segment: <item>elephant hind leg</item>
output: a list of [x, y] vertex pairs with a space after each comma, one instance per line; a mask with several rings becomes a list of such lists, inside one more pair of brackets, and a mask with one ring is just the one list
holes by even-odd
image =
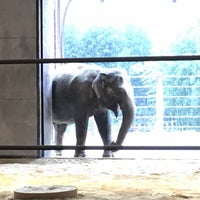
[[[63, 143], [63, 137], [67, 127], [67, 124], [54, 124], [55, 131], [55, 135], [56, 145], [62, 145]], [[61, 150], [57, 150], [56, 153], [57, 156], [61, 156], [62, 155], [62, 151]]]

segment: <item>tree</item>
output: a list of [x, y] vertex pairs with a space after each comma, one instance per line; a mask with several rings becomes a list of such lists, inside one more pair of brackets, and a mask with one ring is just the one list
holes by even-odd
[[[150, 54], [151, 46], [151, 42], [147, 35], [145, 31], [140, 28], [130, 25], [123, 27], [114, 27], [110, 26], [106, 27], [93, 27], [89, 28], [86, 32], [81, 32], [75, 27], [68, 25], [65, 29], [65, 34], [64, 47], [65, 57], [106, 57], [129, 56], [142, 56]], [[131, 63], [123, 63], [123, 68], [126, 68], [129, 72], [129, 67], [133, 64]], [[113, 67], [117, 65], [113, 63], [101, 63], [108, 67]]]
[[200, 38], [200, 21], [199, 21], [193, 25], [186, 30], [178, 35], [175, 41], [171, 46], [171, 52], [177, 54], [182, 55], [187, 54], [199, 54], [200, 50], [200, 42], [199, 44]]
[[124, 31], [122, 31], [121, 40], [122, 38], [122, 51], [120, 52], [120, 56], [145, 56], [150, 55], [152, 46], [151, 41], [146, 32], [142, 29], [138, 27], [131, 25], [127, 25]]
[[75, 27], [73, 25], [69, 25], [65, 27], [64, 36], [64, 57], [67, 58], [74, 58], [81, 57], [81, 52], [80, 54], [81, 48], [81, 34], [79, 30]]

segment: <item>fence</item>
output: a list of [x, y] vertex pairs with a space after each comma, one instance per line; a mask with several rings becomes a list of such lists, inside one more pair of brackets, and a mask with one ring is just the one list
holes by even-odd
[[[156, 76], [155, 85], [149, 86], [150, 85], [139, 86], [134, 86], [134, 90], [136, 90], [135, 100], [137, 109], [136, 120], [135, 124], [138, 131], [145, 132], [157, 131], [168, 132], [191, 131], [199, 132], [200, 130], [200, 81], [198, 85], [189, 85], [191, 78], [200, 80], [200, 76], [162, 76], [160, 73], [153, 77], [146, 77], [146, 79], [155, 79]], [[181, 85], [169, 85], [169, 83], [174, 82], [178, 82], [178, 80], [183, 79], [189, 84]], [[142, 96], [136, 94], [145, 93], [143, 96]], [[141, 77], [132, 77], [134, 79]]]

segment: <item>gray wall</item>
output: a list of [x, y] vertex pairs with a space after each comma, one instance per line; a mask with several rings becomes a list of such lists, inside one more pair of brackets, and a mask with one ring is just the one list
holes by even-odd
[[[37, 111], [37, 66], [33, 64], [27, 65], [15, 65], [0, 65], [0, 139], [0, 145], [5, 144], [26, 145], [37, 144], [38, 138]], [[36, 0], [0, 0], [0, 22], [1, 26], [0, 31], [0, 59], [29, 58], [36, 58], [37, 46], [36, 47], [37, 31], [37, 8]], [[36, 155], [36, 152], [32, 151], [0, 151], [0, 156], [6, 155], [17, 156], [15, 155], [29, 156]]]

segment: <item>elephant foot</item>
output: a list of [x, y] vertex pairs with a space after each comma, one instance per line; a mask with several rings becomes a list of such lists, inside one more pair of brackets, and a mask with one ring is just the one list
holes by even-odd
[[74, 157], [86, 157], [85, 151], [75, 151], [75, 153]]
[[[113, 141], [110, 145], [114, 146], [118, 146], [118, 144], [117, 143]], [[117, 152], [119, 150], [117, 149], [113, 149], [112, 152]]]
[[114, 157], [114, 155], [112, 151], [110, 150], [105, 150], [102, 156], [103, 157]]
[[62, 151], [56, 151], [56, 156], [62, 156]]

